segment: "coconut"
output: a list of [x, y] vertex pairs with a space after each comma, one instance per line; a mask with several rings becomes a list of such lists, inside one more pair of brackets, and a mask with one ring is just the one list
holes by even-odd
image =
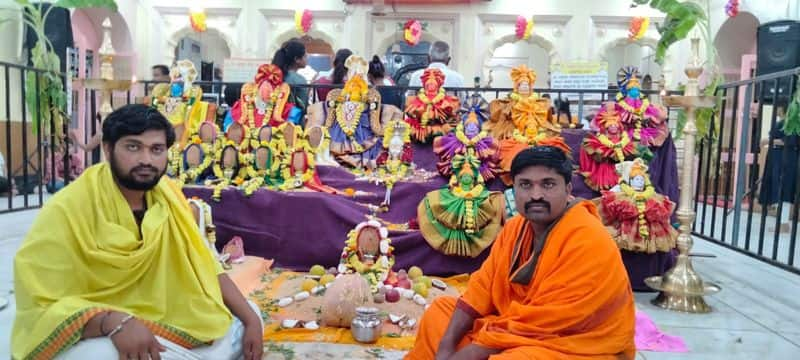
[[326, 326], [349, 328], [353, 319], [356, 314], [356, 308], [370, 303], [373, 296], [369, 285], [365, 279], [359, 274], [347, 274], [337, 278], [325, 292], [321, 309], [321, 321]]

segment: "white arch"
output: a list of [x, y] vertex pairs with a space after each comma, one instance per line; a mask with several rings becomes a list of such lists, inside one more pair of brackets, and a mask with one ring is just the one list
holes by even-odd
[[519, 40], [513, 33], [499, 38], [493, 41], [486, 51], [483, 57], [483, 62], [481, 68], [481, 72], [484, 79], [488, 79], [491, 59], [494, 57], [495, 50], [506, 44], [521, 41], [527, 42], [529, 44], [537, 45], [546, 51], [548, 56], [549, 65], [551, 65], [558, 62], [559, 55], [555, 45], [550, 41], [540, 35], [534, 34], [526, 40]]
[[649, 37], [645, 37], [639, 40], [632, 42], [629, 38], [625, 37], [621, 37], [609, 41], [603, 46], [600, 48], [600, 52], [595, 56], [603, 61], [607, 61], [609, 51], [616, 47], [620, 45], [637, 44], [643, 46], [649, 47], [653, 49], [657, 49], [658, 39], [653, 38]]
[[[163, 52], [166, 65], [167, 64], [172, 64], [175, 60], [175, 48], [180, 40], [184, 37], [194, 32], [191, 26], [185, 26], [176, 31], [170, 36], [167, 39], [164, 44]], [[239, 50], [235, 43], [230, 35], [220, 29], [209, 26], [206, 31], [220, 36], [226, 44], [232, 57], [239, 53]]]
[[[304, 35], [300, 35], [292, 26], [292, 29], [283, 32], [273, 41], [266, 55], [266, 56], [270, 60], [283, 43], [293, 38], [299, 38]], [[338, 49], [335, 39], [326, 33], [312, 28], [306, 35], [312, 38], [321, 40], [329, 44], [334, 52]]]

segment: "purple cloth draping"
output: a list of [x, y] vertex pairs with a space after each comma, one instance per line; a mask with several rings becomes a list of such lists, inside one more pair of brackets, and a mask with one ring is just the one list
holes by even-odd
[[[384, 186], [364, 181], [356, 181], [354, 175], [339, 167], [318, 166], [319, 177], [324, 184], [340, 190], [351, 188], [369, 193], [355, 198], [312, 192], [278, 192], [261, 189], [248, 198], [239, 191], [231, 189], [223, 190], [221, 202], [210, 201], [211, 189], [192, 187], [183, 188], [186, 195], [199, 197], [212, 204], [214, 222], [217, 228], [217, 244], [220, 248], [234, 236], [242, 236], [246, 253], [275, 260], [276, 266], [297, 270], [306, 270], [315, 264], [331, 267], [337, 265], [347, 233], [371, 214], [367, 204], [378, 205], [384, 200]], [[427, 274], [443, 276], [474, 272], [488, 255], [488, 249], [476, 258], [447, 256], [431, 248], [418, 230], [389, 232], [395, 251], [397, 269], [418, 266]], [[393, 223], [405, 223], [416, 217], [417, 206], [427, 193], [447, 185], [447, 180], [439, 176], [422, 183], [397, 182], [392, 192], [390, 211], [379, 215], [381, 219]], [[675, 147], [669, 138], [662, 148], [656, 150], [650, 170], [656, 190], [676, 199], [678, 193]], [[635, 284], [640, 283], [644, 277], [662, 273], [673, 263], [674, 255], [661, 253], [653, 255], [623, 253], [623, 259]], [[438, 159], [429, 145], [413, 144], [414, 163], [420, 168], [435, 172]], [[573, 151], [573, 158], [577, 159], [581, 142], [587, 130], [565, 130], [562, 135]], [[599, 195], [586, 187], [578, 174], [573, 179], [574, 196], [590, 199]], [[496, 179], [488, 184], [491, 190], [504, 190], [502, 182]]]

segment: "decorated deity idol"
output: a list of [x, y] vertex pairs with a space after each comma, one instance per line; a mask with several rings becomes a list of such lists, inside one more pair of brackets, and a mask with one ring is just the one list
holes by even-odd
[[410, 145], [411, 128], [407, 123], [401, 120], [397, 120], [389, 123], [386, 128], [382, 142], [384, 150], [378, 158], [377, 163], [379, 167], [377, 172], [379, 181], [383, 182], [386, 187], [385, 197], [380, 208], [386, 211], [390, 205], [391, 193], [395, 183], [405, 178], [413, 169], [413, 151]]
[[210, 122], [203, 122], [199, 126], [196, 132], [190, 136], [189, 140], [180, 152], [175, 152], [171, 149], [169, 154], [170, 164], [169, 176], [175, 178], [182, 184], [203, 184], [212, 174], [212, 168], [211, 166], [214, 162], [218, 142], [216, 137], [218, 132], [216, 125]]
[[444, 72], [435, 68], [427, 68], [421, 76], [422, 86], [417, 95], [408, 100], [405, 111], [405, 120], [412, 126], [414, 138], [420, 142], [426, 142], [433, 137], [448, 133], [451, 129], [455, 127], [458, 120], [457, 112], [459, 107], [459, 99], [454, 96], [447, 95], [443, 86], [445, 78]]
[[259, 98], [258, 87], [255, 83], [248, 82], [242, 85], [240, 92], [240, 99], [235, 103], [231, 109], [231, 116], [234, 122], [241, 124], [248, 129], [257, 129], [261, 127], [263, 123], [264, 115], [265, 115], [263, 111], [259, 112], [256, 108], [256, 99]]
[[283, 154], [283, 161], [281, 165], [281, 173], [280, 177], [283, 183], [277, 187], [283, 191], [302, 190], [324, 192], [336, 195], [339, 191], [329, 186], [324, 185], [319, 178], [316, 171], [315, 154], [306, 137], [306, 135], [299, 126], [294, 126], [291, 122], [286, 122], [278, 128], [281, 140], [280, 150]]
[[246, 178], [247, 174], [246, 170], [247, 160], [245, 155], [240, 152], [238, 147], [232, 141], [228, 140], [218, 151], [215, 157], [216, 160], [213, 166], [213, 170], [214, 180], [206, 180], [206, 185], [214, 185], [212, 196], [212, 200], [219, 201], [221, 198], [221, 191], [231, 185], [238, 186], [242, 184]]
[[560, 134], [560, 127], [557, 123], [553, 122], [549, 100], [544, 98], [533, 92], [533, 87], [536, 80], [536, 73], [523, 64], [511, 70], [511, 76], [513, 83], [513, 90], [507, 99], [496, 99], [490, 105], [490, 121], [483, 126], [496, 141], [513, 139], [514, 131], [522, 133], [530, 130], [534, 133], [545, 132], [551, 136]]
[[340, 273], [359, 273], [367, 280], [373, 293], [378, 291], [379, 286], [387, 279], [395, 262], [391, 241], [388, 236], [388, 229], [375, 219], [360, 223], [348, 233], [338, 269]]
[[615, 165], [627, 160], [631, 160], [637, 156], [637, 151], [635, 143], [624, 129], [619, 116], [613, 103], [607, 103], [604, 111], [599, 112], [594, 120], [599, 126], [599, 134], [589, 134], [584, 138], [580, 154], [580, 171], [588, 187], [596, 191], [608, 190], [618, 184], [620, 176], [616, 173]]
[[491, 245], [502, 226], [504, 209], [503, 194], [496, 192], [490, 192], [484, 185], [479, 172], [480, 161], [469, 153], [465, 155], [456, 155], [453, 160], [454, 173], [447, 188], [429, 192], [419, 204], [417, 210], [417, 218], [421, 233], [431, 247], [447, 255], [476, 257]]
[[616, 110], [619, 114], [621, 122], [631, 139], [636, 142], [648, 147], [660, 147], [670, 133], [666, 125], [666, 110], [650, 103], [648, 99], [641, 93], [641, 86], [638, 71], [635, 67], [626, 67], [619, 70], [617, 76], [619, 91], [616, 97]]
[[[358, 169], [371, 168], [377, 167], [375, 161], [381, 150], [380, 137], [383, 131], [383, 125], [381, 121], [381, 102], [380, 94], [374, 89], [370, 89], [365, 78], [366, 71], [356, 71], [354, 76], [350, 77], [345, 84], [343, 90], [335, 89], [329, 92], [326, 107], [327, 115], [325, 125], [329, 132], [331, 138], [330, 151], [341, 164]], [[359, 56], [351, 55], [346, 62], [355, 67], [360, 66]]]
[[203, 90], [198, 86], [192, 85], [197, 77], [197, 72], [193, 63], [188, 60], [179, 60], [170, 71], [171, 84], [159, 84], [154, 87], [152, 96], [148, 99], [151, 106], [155, 106], [174, 126], [179, 144], [185, 144], [189, 134], [195, 133], [199, 125], [205, 121], [213, 122], [216, 112], [216, 105], [202, 101]]
[[443, 136], [437, 137], [433, 143], [433, 150], [439, 158], [437, 169], [442, 176], [448, 178], [453, 174], [452, 159], [459, 154], [464, 155], [468, 153], [480, 161], [479, 171], [484, 183], [494, 178], [498, 167], [499, 155], [498, 146], [485, 130], [481, 130], [482, 126], [486, 121], [488, 104], [485, 100], [479, 97], [473, 97], [464, 104], [462, 120], [453, 131]]
[[291, 118], [297, 117], [300, 110], [295, 108], [294, 104], [289, 101], [291, 92], [289, 85], [283, 82], [283, 74], [280, 68], [272, 64], [263, 64], [259, 68], [255, 77], [255, 83], [258, 87], [258, 96], [256, 96], [256, 112], [261, 115], [265, 122], [269, 125], [275, 127], [279, 126]]
[[315, 125], [309, 127], [306, 131], [306, 135], [310, 146], [315, 155], [316, 164], [326, 166], [339, 166], [339, 164], [333, 157], [330, 152], [330, 135], [327, 129], [322, 126]]
[[224, 141], [225, 145], [234, 145], [240, 152], [247, 153], [250, 147], [249, 135], [249, 129], [243, 124], [237, 121], [235, 121], [229, 125], [225, 132]]
[[621, 178], [618, 191], [607, 191], [603, 192], [600, 204], [600, 214], [605, 224], [620, 248], [627, 251], [649, 253], [670, 251], [675, 247], [678, 234], [670, 222], [670, 218], [674, 209], [675, 204], [667, 198], [657, 193], [651, 183], [647, 172], [648, 168], [642, 159], [638, 158], [633, 161], [628, 161], [615, 165]]
[[279, 151], [276, 145], [276, 141], [261, 140], [258, 145], [253, 147], [247, 159], [249, 162], [246, 169], [246, 173], [248, 180], [243, 183], [241, 187], [246, 196], [250, 196], [258, 189], [262, 187], [274, 187], [282, 183], [280, 176], [280, 162]]

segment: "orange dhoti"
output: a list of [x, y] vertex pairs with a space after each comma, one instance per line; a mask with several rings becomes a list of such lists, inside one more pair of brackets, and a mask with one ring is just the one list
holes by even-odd
[[511, 219], [505, 226], [495, 242], [490, 255], [479, 270], [471, 275], [467, 290], [461, 298], [440, 298], [433, 302], [421, 320], [415, 346], [405, 358], [412, 360], [433, 359], [455, 311], [464, 311], [474, 319], [473, 327], [461, 341], [458, 348], [471, 344], [501, 351], [489, 359], [631, 359], [635, 356], [634, 337], [634, 310], [633, 297], [627, 276], [618, 248], [599, 220], [595, 206], [586, 200], [572, 205], [544, 234], [534, 234], [530, 223], [520, 215]]

